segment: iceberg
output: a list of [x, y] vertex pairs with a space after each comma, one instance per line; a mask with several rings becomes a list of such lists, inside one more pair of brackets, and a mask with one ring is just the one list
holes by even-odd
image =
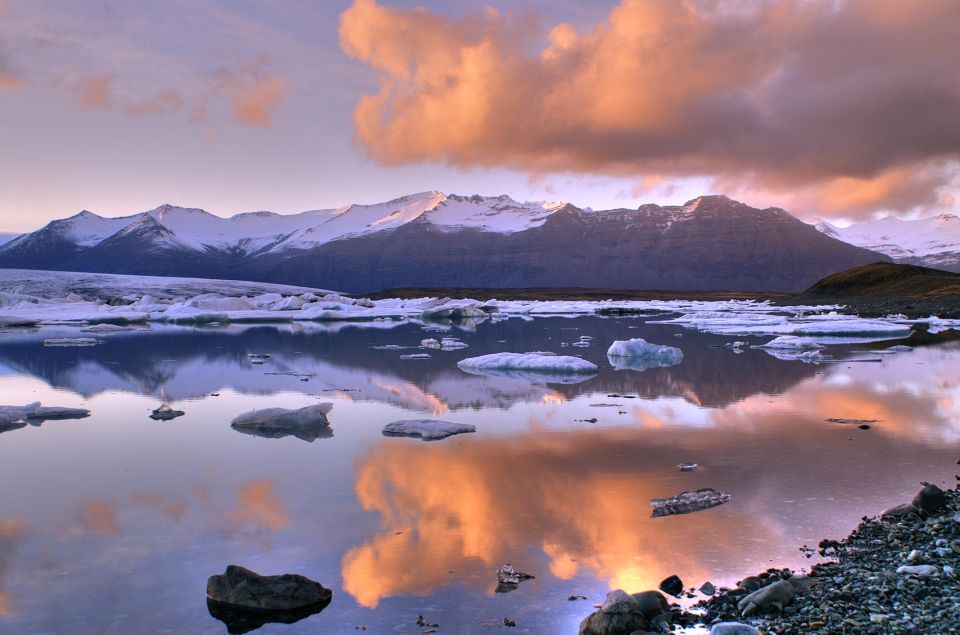
[[230, 425], [239, 432], [269, 438], [279, 438], [290, 435], [309, 442], [321, 437], [332, 437], [332, 432], [326, 415], [332, 410], [333, 403], [321, 403], [298, 409], [272, 408], [256, 410], [238, 415]]
[[635, 338], [626, 341], [620, 340], [614, 342], [607, 351], [608, 360], [613, 367], [618, 370], [627, 369], [641, 371], [651, 368], [672, 366], [681, 363], [683, 356], [682, 351], [675, 347], [653, 344], [641, 338]]
[[576, 373], [596, 373], [600, 369], [594, 364], [581, 358], [570, 356], [548, 355], [540, 353], [495, 353], [477, 357], [467, 358], [458, 362], [458, 367], [465, 370], [515, 370]]
[[422, 420], [404, 420], [392, 422], [383, 427], [382, 434], [386, 436], [399, 436], [418, 437], [425, 441], [439, 440], [456, 434], [476, 432], [476, 428], [472, 425], [436, 420], [420, 419]]

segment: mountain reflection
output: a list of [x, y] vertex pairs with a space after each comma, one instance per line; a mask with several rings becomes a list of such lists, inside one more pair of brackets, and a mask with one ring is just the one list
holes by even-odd
[[[689, 584], [698, 585], [716, 572], [719, 563], [741, 573], [771, 562], [801, 564], [797, 548], [806, 541], [813, 545], [831, 525], [839, 536], [863, 512], [878, 513], [898, 497], [876, 485], [879, 481], [913, 486], [916, 467], [951, 455], [960, 436], [960, 347], [951, 347], [908, 352], [894, 364], [835, 365], [826, 374], [808, 379], [779, 396], [757, 395], [719, 409], [664, 410], [657, 402], [634, 402], [627, 407], [633, 426], [549, 433], [532, 415], [528, 433], [458, 439], [442, 444], [417, 444], [383, 440], [358, 461], [355, 492], [363, 508], [381, 516], [381, 532], [346, 553], [342, 562], [343, 588], [368, 608], [393, 595], [426, 595], [455, 580], [492, 593], [494, 586], [493, 567], [508, 561], [539, 576], [548, 573], [566, 581], [584, 573], [631, 592], [654, 588], [666, 576], [677, 573]], [[684, 517], [651, 518], [649, 499], [707, 486], [732, 493], [730, 504]], [[831, 417], [881, 419], [869, 431], [824, 422]], [[675, 464], [690, 461], [701, 463], [701, 471], [679, 474]], [[908, 380], [902, 378], [904, 364], [917, 367]], [[813, 500], [810, 491], [836, 494]]]
[[[224, 389], [257, 394], [293, 391], [308, 393], [347, 391], [356, 398], [436, 413], [467, 408], [506, 407], [523, 402], [558, 401], [589, 393], [629, 393], [645, 398], [676, 396], [704, 406], [721, 406], [759, 392], [777, 393], [816, 372], [816, 366], [781, 362], [757, 350], [738, 356], [720, 346], [731, 339], [688, 331], [677, 337], [677, 327], [648, 325], [637, 319], [539, 318], [533, 322], [514, 320], [482, 323], [475, 332], [456, 331], [471, 347], [457, 351], [430, 351], [432, 359], [402, 360], [399, 356], [412, 351], [377, 348], [390, 345], [416, 347], [427, 334], [421, 325], [409, 323], [389, 329], [352, 326], [334, 332], [293, 329], [289, 325], [206, 329], [156, 325], [149, 329], [105, 337], [102, 345], [85, 348], [42, 348], [42, 338], [71, 333], [5, 335], [0, 341], [0, 362], [18, 372], [39, 377], [55, 388], [67, 389], [86, 397], [114, 390], [154, 396], [164, 401], [191, 399]], [[456, 361], [465, 357], [507, 350], [544, 350], [584, 356], [600, 366], [600, 374], [581, 383], [566, 385], [511, 378], [468, 375], [456, 368]], [[639, 336], [683, 347], [685, 356], [683, 363], [667, 368], [615, 372], [604, 355], [610, 341]], [[587, 332], [595, 338], [591, 348], [564, 348]], [[251, 365], [248, 353], [270, 353], [268, 364]], [[311, 373], [305, 382], [296, 373]]]

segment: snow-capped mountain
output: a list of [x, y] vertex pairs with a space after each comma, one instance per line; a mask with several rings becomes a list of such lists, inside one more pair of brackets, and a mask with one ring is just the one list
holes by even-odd
[[815, 225], [818, 230], [827, 235], [845, 242], [887, 255], [897, 262], [926, 266], [960, 273], [960, 217], [952, 214], [942, 214], [935, 217], [913, 220], [905, 220], [892, 217], [858, 223], [841, 228], [820, 219]]
[[225, 219], [201, 210], [168, 205], [122, 218], [104, 218], [85, 211], [21, 236], [0, 247], [0, 267], [225, 278], [294, 283], [360, 293], [402, 286], [511, 287], [558, 287], [562, 286], [679, 289], [800, 290], [824, 275], [884, 258], [832, 239], [780, 209], [759, 210], [722, 196], [701, 196], [681, 206], [643, 205], [636, 209], [590, 210], [559, 202], [518, 202], [507, 196], [459, 196], [430, 191], [371, 205], [357, 205], [285, 215], [268, 212], [243, 213]]

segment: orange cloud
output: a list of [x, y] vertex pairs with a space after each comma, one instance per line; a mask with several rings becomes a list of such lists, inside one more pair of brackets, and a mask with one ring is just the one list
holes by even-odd
[[87, 109], [106, 107], [112, 99], [113, 95], [112, 83], [115, 78], [115, 74], [99, 74], [83, 77], [78, 82], [75, 91], [75, 96], [82, 106]]
[[[29, 524], [27, 520], [16, 518], [0, 520], [0, 585], [9, 568], [16, 544], [24, 534]], [[0, 587], [0, 616], [8, 616], [13, 614], [14, 610], [12, 597]]]
[[897, 0], [798, 1], [776, 0], [733, 11], [724, 3], [665, 0], [622, 0], [603, 22], [582, 33], [570, 24], [554, 24], [541, 51], [528, 50], [536, 34], [518, 27], [522, 19], [490, 10], [456, 20], [422, 9], [391, 9], [373, 0], [356, 0], [341, 16], [339, 35], [342, 51], [378, 72], [379, 91], [361, 97], [353, 113], [357, 139], [371, 156], [387, 165], [430, 160], [456, 165], [505, 167], [538, 173], [554, 171], [678, 177], [701, 176], [746, 180], [781, 191], [811, 188], [810, 202], [822, 212], [885, 208], [906, 209], [936, 201], [930, 190], [947, 184], [941, 177], [916, 183], [917, 175], [933, 175], [960, 155], [960, 71], [954, 61], [960, 54], [954, 26], [960, 18], [960, 5], [950, 0], [927, 0], [910, 7]]
[[256, 480], [245, 484], [237, 490], [236, 503], [229, 517], [231, 521], [240, 524], [253, 524], [259, 529], [274, 532], [286, 526], [289, 521], [282, 501], [274, 489], [273, 480]]
[[251, 84], [234, 87], [233, 104], [234, 117], [239, 121], [252, 126], [263, 127], [269, 127], [283, 97], [284, 83], [279, 77], [271, 74], [256, 80]]
[[118, 532], [117, 521], [116, 517], [117, 513], [116, 506], [111, 502], [91, 500], [84, 503], [77, 511], [81, 525], [85, 530], [103, 534], [112, 534]]
[[180, 92], [174, 88], [170, 88], [154, 97], [130, 104], [125, 109], [126, 113], [134, 116], [158, 114], [165, 112], [179, 110], [183, 104], [183, 102]]

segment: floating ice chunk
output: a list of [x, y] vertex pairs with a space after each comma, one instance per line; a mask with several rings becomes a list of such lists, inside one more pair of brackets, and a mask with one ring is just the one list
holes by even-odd
[[321, 403], [298, 409], [270, 408], [251, 411], [237, 416], [230, 425], [235, 429], [248, 434], [270, 438], [278, 438], [291, 435], [306, 441], [311, 442], [320, 437], [328, 437], [332, 436], [327, 415], [334, 405], [330, 403]]
[[436, 420], [421, 419], [423, 420], [403, 420], [390, 423], [384, 426], [382, 434], [386, 436], [401, 436], [418, 437], [425, 441], [438, 440], [457, 434], [475, 432], [476, 428], [472, 425]]
[[757, 348], [787, 350], [817, 350], [825, 348], [823, 344], [819, 343], [816, 339], [808, 337], [788, 336], [779, 336], [768, 342], [757, 346]]
[[470, 345], [463, 342], [457, 338], [451, 337], [446, 337], [441, 339], [440, 343], [443, 350], [456, 350], [466, 348]]
[[182, 306], [209, 311], [242, 311], [253, 310], [258, 307], [245, 298], [224, 297], [216, 294], [206, 294], [189, 299]]
[[126, 326], [115, 324], [105, 323], [101, 323], [88, 326], [81, 329], [84, 332], [104, 334], [129, 331], [131, 329]]
[[904, 345], [897, 345], [886, 348], [886, 351], [891, 353], [908, 352], [912, 351], [913, 349], [912, 347]]
[[85, 347], [94, 346], [102, 343], [102, 341], [94, 338], [53, 338], [43, 340], [43, 345], [46, 347]]
[[709, 488], [703, 488], [695, 491], [683, 492], [673, 497], [652, 499], [650, 503], [654, 508], [651, 517], [660, 517], [669, 515], [684, 514], [699, 511], [720, 505], [730, 500], [730, 494]]
[[626, 341], [620, 340], [614, 342], [607, 351], [608, 360], [612, 366], [618, 370], [628, 369], [642, 371], [650, 368], [671, 366], [681, 363], [683, 356], [682, 352], [679, 348], [652, 344], [641, 338], [635, 338]]
[[425, 319], [449, 319], [453, 320], [476, 317], [486, 317], [487, 313], [480, 308], [480, 304], [473, 300], [447, 300], [439, 305], [423, 308], [420, 316]]
[[558, 373], [583, 374], [592, 374], [598, 372], [599, 368], [595, 364], [578, 357], [569, 356], [547, 355], [536, 353], [495, 353], [477, 357], [467, 358], [457, 363], [462, 370], [472, 371], [513, 370]]
[[39, 421], [51, 419], [67, 419], [84, 418], [90, 416], [90, 411], [85, 409], [60, 407], [43, 407], [40, 402], [34, 402], [23, 406], [0, 406], [0, 423], [11, 423], [17, 421]]
[[420, 343], [421, 347], [435, 349], [440, 349], [442, 345], [437, 339], [431, 338], [423, 339]]
[[400, 358], [402, 360], [411, 360], [430, 359], [432, 355], [425, 353], [420, 353], [418, 354], [411, 354], [401, 355]]
[[303, 308], [306, 303], [306, 301], [297, 296], [289, 296], [273, 304], [270, 310], [279, 311], [297, 311]]
[[780, 360], [785, 361], [801, 361], [807, 363], [818, 363], [824, 359], [824, 357], [819, 350], [787, 349], [764, 349], [767, 354]]
[[595, 365], [581, 358], [555, 355], [551, 353], [498, 353], [463, 360], [457, 364], [463, 371], [477, 375], [515, 379], [538, 383], [550, 383], [573, 384], [582, 382], [592, 378], [598, 369]]

